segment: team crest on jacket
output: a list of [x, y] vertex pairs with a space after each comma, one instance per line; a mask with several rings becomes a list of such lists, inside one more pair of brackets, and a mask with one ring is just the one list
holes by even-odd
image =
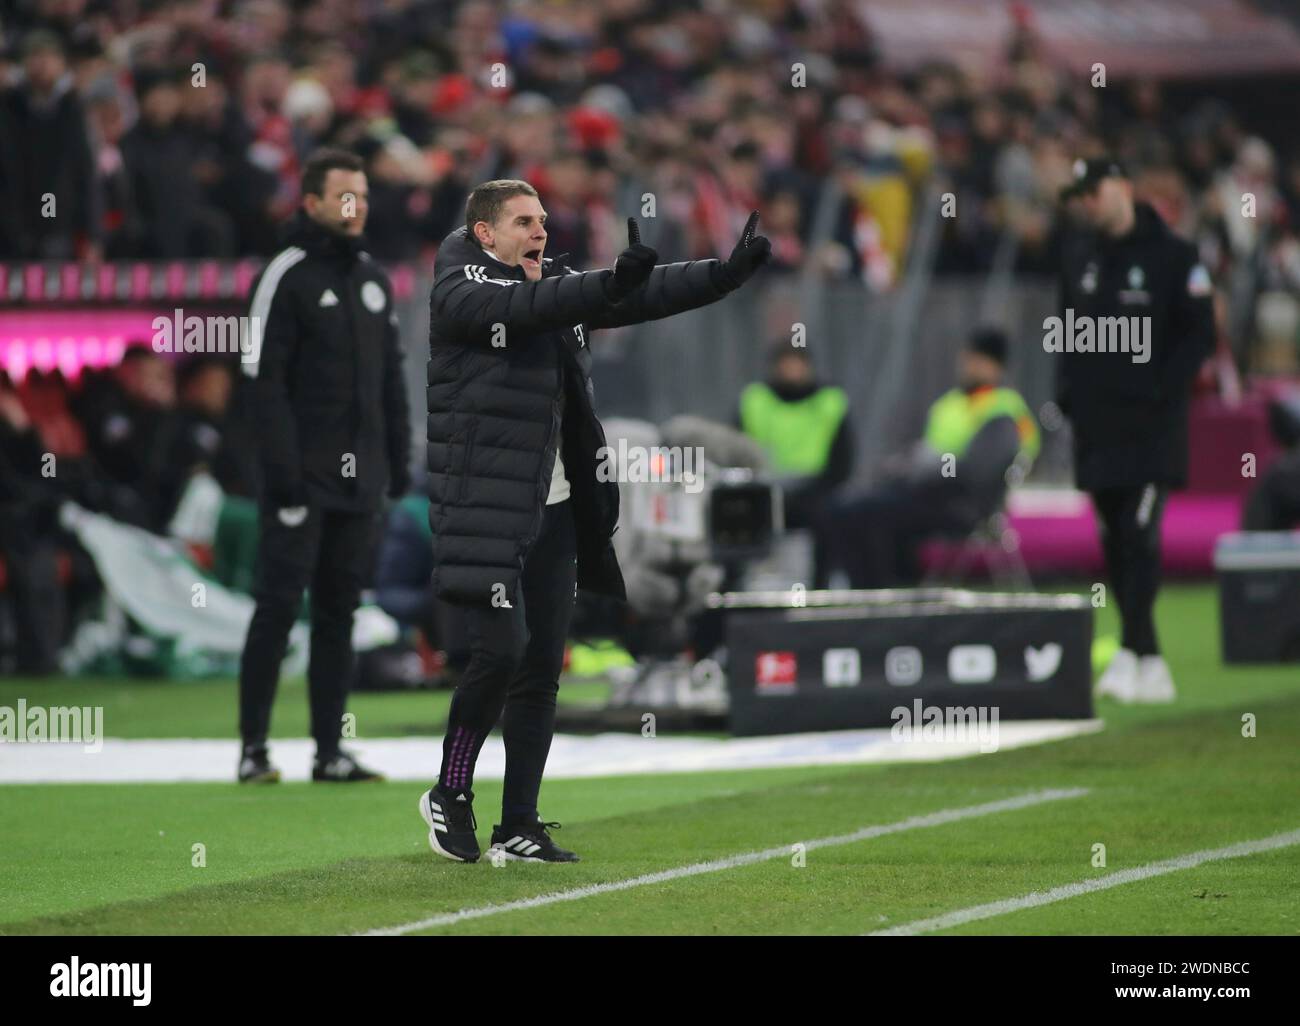
[[373, 313], [380, 313], [386, 305], [386, 298], [382, 287], [376, 281], [366, 281], [361, 288], [360, 295], [363, 303], [367, 309]]

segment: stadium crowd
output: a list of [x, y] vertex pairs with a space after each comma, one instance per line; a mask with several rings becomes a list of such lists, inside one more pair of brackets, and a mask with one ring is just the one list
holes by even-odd
[[[655, 195], [656, 247], [668, 259], [722, 252], [749, 211], [758, 207], [780, 270], [814, 266], [885, 290], [898, 280], [925, 185], [960, 196], [959, 215], [944, 222], [938, 272], [987, 271], [1004, 236], [1014, 239], [1016, 271], [1053, 273], [1057, 265], [1057, 198], [1075, 156], [1109, 150], [1125, 160], [1142, 190], [1181, 233], [1196, 240], [1217, 281], [1236, 263], [1252, 266], [1258, 290], [1286, 294], [1265, 316], [1286, 322], [1300, 288], [1300, 148], [1283, 152], [1248, 130], [1230, 107], [1207, 97], [1172, 111], [1159, 81], [1130, 79], [1100, 90], [1046, 56], [1029, 10], [1018, 4], [1003, 63], [983, 71], [935, 61], [904, 74], [886, 65], [860, 6], [845, 0], [587, 0], [569, 3], [401, 0], [16, 0], [4, 17], [0, 72], [0, 259], [232, 257], [270, 253], [296, 206], [300, 163], [323, 143], [348, 146], [366, 157], [371, 186], [370, 245], [376, 256], [392, 261], [424, 259], [460, 217], [471, 184], [491, 178], [526, 178], [546, 197], [553, 250], [580, 266], [608, 263], [619, 249], [622, 210]], [[1253, 220], [1233, 215], [1247, 190], [1258, 198]], [[58, 198], [57, 217], [42, 216], [47, 192]]]

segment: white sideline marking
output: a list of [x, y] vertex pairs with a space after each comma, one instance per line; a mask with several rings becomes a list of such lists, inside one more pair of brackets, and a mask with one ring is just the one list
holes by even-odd
[[[513, 911], [535, 908], [758, 863], [791, 855], [791, 845], [787, 845], [684, 866], [631, 878], [541, 895], [500, 904], [481, 906], [438, 915], [398, 926], [364, 931], [361, 936], [394, 936]], [[921, 828], [935, 826], [1005, 811], [1019, 810], [1048, 802], [1087, 795], [1088, 788], [1042, 790], [979, 805], [942, 810], [889, 824], [865, 827], [851, 833], [821, 838], [803, 842], [805, 850], [842, 845]]]
[[[591, 736], [556, 735], [547, 760], [547, 780], [776, 767], [937, 761], [981, 755], [979, 740], [897, 742], [890, 728], [725, 739], [663, 736], [650, 740], [635, 734], [609, 733]], [[235, 739], [123, 739], [107, 737], [99, 753], [85, 753], [81, 744], [0, 743], [0, 783], [233, 782], [239, 749]], [[346, 745], [363, 762], [394, 780], [429, 781], [442, 761], [442, 737], [357, 739]], [[1103, 729], [1102, 720], [1002, 721], [997, 732], [998, 751], [1073, 738]], [[270, 756], [288, 781], [309, 781], [314, 745], [310, 739], [271, 740]], [[474, 774], [477, 780], [499, 780], [504, 776], [505, 754], [500, 735], [491, 735], [484, 745]]]
[[1033, 892], [1024, 896], [985, 904], [871, 933], [866, 936], [906, 936], [949, 928], [978, 920], [1053, 903], [1081, 895], [1198, 866], [1207, 862], [1240, 857], [1300, 844], [1300, 829], [1260, 839], [1192, 853], [1109, 874], [1098, 878], [1061, 886], [1044, 892]]

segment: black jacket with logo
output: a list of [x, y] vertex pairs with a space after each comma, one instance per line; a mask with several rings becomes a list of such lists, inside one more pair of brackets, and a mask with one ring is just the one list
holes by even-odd
[[1137, 203], [1134, 229], [1118, 240], [1089, 232], [1066, 239], [1058, 310], [1063, 322], [1070, 307], [1075, 318], [1150, 318], [1150, 360], [1136, 364], [1130, 352], [1069, 352], [1059, 355], [1057, 401], [1074, 426], [1076, 483], [1085, 490], [1158, 484], [1179, 487], [1186, 483], [1188, 460], [1187, 424], [1191, 383], [1215, 345], [1211, 281], [1192, 244], [1174, 235], [1150, 204]]
[[410, 425], [402, 367], [403, 358], [391, 287], [385, 273], [360, 247], [360, 241], [338, 237], [303, 217], [288, 241], [290, 245], [275, 255], [254, 282], [250, 307], [250, 350], [240, 366], [252, 382], [253, 426], [260, 452], [263, 494], [273, 506], [295, 506], [307, 500], [332, 509], [371, 511], [380, 507], [385, 492], [400, 493], [409, 485]]
[[611, 270], [575, 272], [560, 259], [544, 259], [541, 281], [528, 281], [522, 267], [504, 265], [482, 249], [462, 226], [446, 237], [437, 253], [430, 305], [430, 360], [428, 366], [428, 460], [435, 589], [440, 597], [461, 602], [490, 603], [496, 593], [512, 602], [525, 556], [538, 535], [560, 439], [577, 532], [577, 581], [580, 588], [625, 599], [624, 584], [611, 541], [620, 510], [617, 482], [597, 478], [605, 436], [595, 412], [588, 331], [657, 319], [712, 303], [727, 293], [716, 279], [717, 259], [657, 265], [646, 282], [616, 305], [604, 292]]

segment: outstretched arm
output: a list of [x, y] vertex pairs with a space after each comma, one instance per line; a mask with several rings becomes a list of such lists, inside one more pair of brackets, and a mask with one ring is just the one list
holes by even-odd
[[450, 269], [436, 278], [430, 298], [431, 322], [448, 328], [447, 338], [469, 345], [491, 345], [495, 331], [505, 330], [508, 340], [522, 340], [539, 333], [591, 320], [612, 305], [604, 283], [613, 277], [613, 271], [605, 270], [548, 277], [535, 282], [517, 282], [505, 279], [495, 280], [483, 276], [474, 264]]
[[[740, 239], [727, 262], [716, 259], [681, 262], [654, 266], [646, 282], [605, 312], [588, 319], [587, 326], [592, 329], [609, 328], [655, 320], [711, 304], [738, 288], [770, 257], [770, 241], [756, 233], [759, 214], [755, 210], [750, 216]], [[635, 245], [640, 239], [635, 219], [629, 217], [629, 238]]]
[[619, 302], [584, 321], [589, 329], [613, 328], [655, 320], [708, 305], [724, 297], [728, 293], [717, 286], [713, 272], [720, 262], [715, 259], [656, 265], [644, 285]]
[[634, 222], [629, 218], [629, 247], [620, 254], [613, 269], [551, 276], [534, 282], [490, 278], [482, 266], [470, 265], [449, 268], [436, 277], [430, 300], [431, 323], [449, 327], [448, 338], [459, 343], [474, 345], [499, 345], [499, 332], [505, 331], [507, 344], [546, 331], [593, 321], [645, 283], [657, 263], [657, 252], [641, 244]]

